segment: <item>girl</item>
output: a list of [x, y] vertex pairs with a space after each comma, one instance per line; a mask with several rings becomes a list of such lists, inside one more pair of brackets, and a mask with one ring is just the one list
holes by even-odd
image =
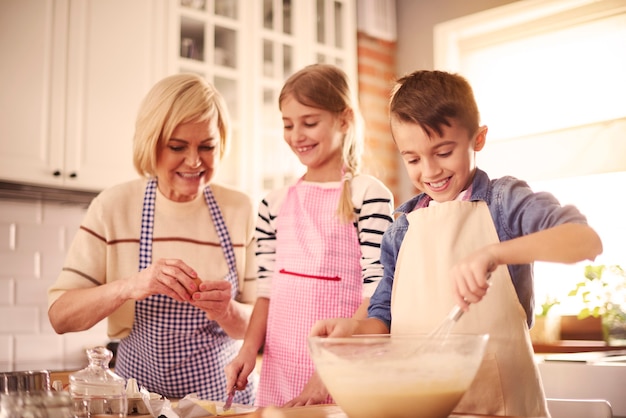
[[295, 184], [269, 193], [260, 206], [256, 232], [259, 270], [257, 299], [243, 345], [237, 357], [226, 368], [228, 387], [244, 390], [248, 375], [254, 370], [257, 353], [264, 346], [260, 385], [256, 404], [260, 406], [275, 405], [292, 406], [328, 402], [328, 394], [317, 376], [308, 353], [307, 340], [311, 327], [317, 320], [331, 316], [364, 318], [371, 294], [382, 276], [382, 267], [379, 260], [382, 235], [392, 221], [393, 198], [390, 191], [377, 179], [360, 173], [362, 141], [357, 110], [351, 103], [346, 73], [334, 66], [317, 64], [303, 68], [287, 80], [279, 96], [279, 104], [284, 126], [284, 139], [308, 170]]

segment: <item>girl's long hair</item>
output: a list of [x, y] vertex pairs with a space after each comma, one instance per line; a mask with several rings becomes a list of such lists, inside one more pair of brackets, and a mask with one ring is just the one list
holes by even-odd
[[322, 64], [314, 64], [305, 67], [291, 76], [285, 83], [279, 95], [279, 109], [282, 108], [283, 100], [289, 95], [303, 105], [328, 111], [338, 116], [345, 115], [349, 125], [343, 140], [342, 155], [343, 166], [342, 179], [342, 192], [337, 211], [340, 218], [346, 222], [354, 222], [355, 216], [351, 193], [351, 184], [352, 178], [360, 173], [362, 161], [363, 143], [363, 124], [361, 115], [349, 88], [348, 79], [344, 71], [334, 65]]

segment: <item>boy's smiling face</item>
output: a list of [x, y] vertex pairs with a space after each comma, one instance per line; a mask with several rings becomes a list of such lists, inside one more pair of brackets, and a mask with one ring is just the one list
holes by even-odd
[[483, 148], [486, 139], [487, 127], [483, 126], [473, 135], [454, 120], [450, 120], [451, 126], [442, 126], [442, 137], [433, 131], [431, 136], [418, 124], [401, 121], [392, 116], [391, 121], [391, 128], [394, 139], [404, 162], [408, 174], [414, 186], [431, 197], [434, 201], [441, 202], [454, 200], [458, 195], [470, 185], [475, 172], [475, 153]]

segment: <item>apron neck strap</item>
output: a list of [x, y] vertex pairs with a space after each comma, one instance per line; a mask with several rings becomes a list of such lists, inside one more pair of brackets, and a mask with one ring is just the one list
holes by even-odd
[[[140, 271], [149, 266], [152, 260], [152, 247], [154, 224], [154, 218], [157, 184], [157, 179], [153, 178], [148, 181], [146, 186], [142, 211], [139, 256], [139, 269]], [[228, 279], [233, 286], [233, 294], [236, 294], [238, 287], [238, 283], [235, 257], [232, 243], [224, 220], [218, 205], [209, 186], [204, 188], [204, 197], [217, 232], [221, 247], [224, 253], [229, 270]]]

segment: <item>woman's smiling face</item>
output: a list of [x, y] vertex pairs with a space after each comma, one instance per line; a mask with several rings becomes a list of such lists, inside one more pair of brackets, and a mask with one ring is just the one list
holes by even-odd
[[181, 202], [193, 200], [204, 186], [211, 181], [219, 163], [219, 153], [220, 134], [216, 118], [211, 118], [211, 120], [202, 122], [181, 124], [174, 129], [171, 136], [159, 149], [157, 153], [157, 169], [158, 187], [162, 194], [171, 200]]
[[482, 126], [474, 136], [469, 133], [455, 121], [451, 120], [451, 126], [442, 126], [442, 137], [433, 131], [431, 136], [418, 124], [400, 121], [392, 116], [391, 126], [394, 139], [399, 150], [408, 174], [414, 186], [431, 197], [434, 201], [441, 202], [454, 200], [458, 195], [470, 185], [475, 172], [475, 153], [484, 147], [487, 128]]

